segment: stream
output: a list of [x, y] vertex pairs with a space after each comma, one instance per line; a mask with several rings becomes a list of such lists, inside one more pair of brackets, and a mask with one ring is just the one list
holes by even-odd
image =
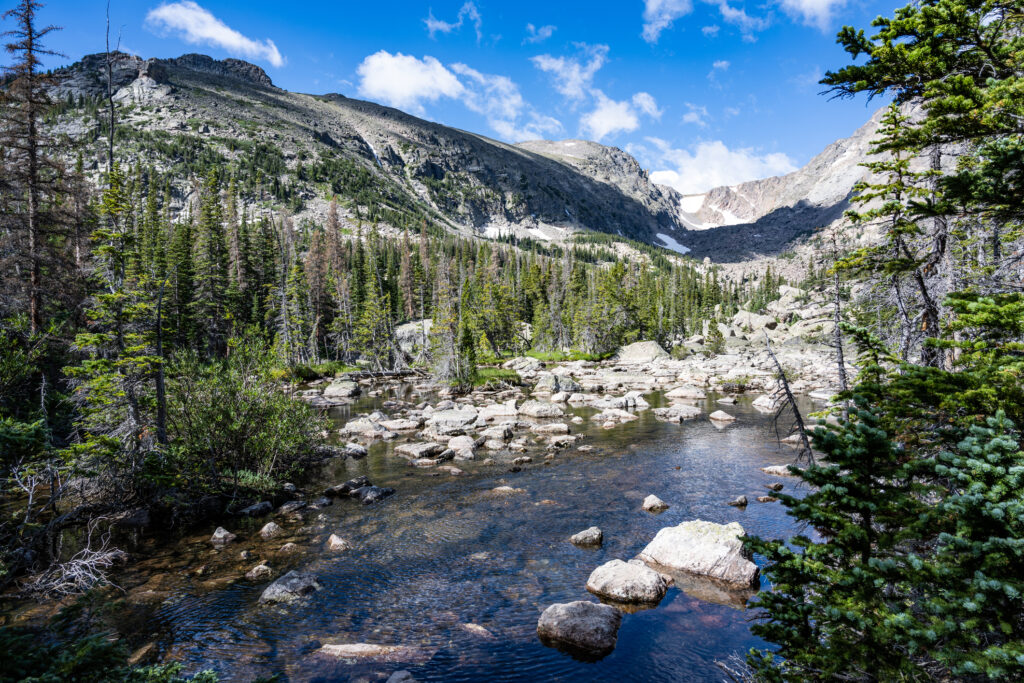
[[[141, 537], [132, 556], [143, 557], [115, 578], [127, 595], [123, 629], [153, 657], [182, 663], [188, 673], [213, 668], [226, 681], [246, 681], [276, 673], [289, 681], [382, 680], [402, 668], [419, 681], [725, 680], [714, 662], [765, 645], [748, 631], [754, 612], [743, 608], [743, 599], [699, 584], [672, 587], [659, 606], [624, 615], [615, 651], [598, 662], [583, 662], [541, 644], [536, 635], [537, 616], [551, 603], [596, 599], [583, 588], [592, 569], [610, 560], [633, 558], [661, 528], [697, 518], [722, 523], [740, 521], [748, 534], [787, 538], [796, 532], [782, 505], [755, 501], [769, 483], [781, 480], [792, 494], [798, 480], [768, 476], [759, 468], [793, 462], [794, 450], [776, 442], [770, 416], [753, 409], [747, 396], [731, 407], [716, 405], [713, 393], [703, 402], [704, 416], [678, 425], [660, 421], [647, 409], [638, 420], [606, 430], [588, 420], [572, 430], [586, 438], [545, 462], [543, 449], [529, 452], [535, 461], [509, 473], [511, 455], [483, 465], [488, 451], [478, 451], [477, 461], [453, 463], [466, 472], [461, 476], [414, 467], [392, 453], [395, 443], [375, 443], [366, 459], [333, 460], [305, 489], [311, 499], [327, 486], [364, 474], [376, 485], [394, 487], [398, 493], [370, 507], [344, 497], [296, 522], [277, 519], [285, 534], [263, 541], [257, 532], [270, 517], [224, 523], [239, 539], [218, 551], [208, 543], [214, 525], [169, 546]], [[273, 579], [293, 568], [315, 573], [322, 589], [295, 604], [260, 605], [257, 601], [270, 579], [251, 581], [242, 576], [261, 560], [273, 568]], [[312, 654], [324, 643], [368, 643], [409, 646], [422, 650], [421, 656], [385, 663], [350, 663]], [[391, 398], [422, 399], [404, 385], [382, 397], [361, 399], [329, 413], [337, 426]], [[594, 524], [604, 530], [603, 548], [576, 548], [567, 538]], [[641, 500], [653, 492], [672, 506], [657, 516], [641, 510]], [[346, 552], [329, 552], [325, 539], [334, 532], [355, 546]], [[738, 419], [724, 427], [710, 422], [705, 415], [721, 407]], [[495, 496], [490, 490], [502, 484], [525, 490], [513, 496]], [[725, 503], [744, 493], [752, 502], [743, 510]], [[588, 419], [594, 409], [572, 408], [573, 413]], [[662, 395], [648, 395], [653, 407], [664, 404]], [[279, 551], [287, 541], [297, 544], [293, 553]], [[809, 399], [801, 409], [815, 409]]]

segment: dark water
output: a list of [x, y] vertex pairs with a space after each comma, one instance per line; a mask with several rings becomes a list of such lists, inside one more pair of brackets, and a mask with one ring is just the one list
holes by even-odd
[[[674, 586], [658, 607], [624, 615], [616, 650], [598, 663], [584, 663], [540, 644], [535, 631], [539, 612], [551, 603], [594, 598], [584, 588], [589, 572], [607, 560], [633, 558], [661, 528], [697, 518], [721, 523], [739, 521], [749, 533], [773, 537], [789, 536], [794, 530], [781, 505], [754, 501], [774, 479], [759, 470], [765, 465], [790, 463], [794, 451], [774, 443], [769, 418], [750, 407], [748, 399], [735, 406], [718, 406], [708, 399], [706, 413], [721, 407], [740, 419], [721, 430], [704, 418], [679, 425], [657, 421], [648, 410], [638, 420], [606, 431], [588, 423], [574, 428], [594, 450], [583, 454], [570, 447], [545, 464], [543, 451], [530, 452], [535, 462], [509, 474], [508, 456], [495, 455], [497, 464], [455, 463], [467, 471], [461, 478], [410, 467], [385, 444], [376, 444], [367, 460], [338, 462], [323, 473], [324, 485], [366, 473], [375, 484], [396, 487], [396, 495], [369, 508], [347, 499], [286, 527], [288, 536], [263, 542], [256, 533], [266, 519], [233, 528], [240, 540], [219, 552], [210, 550], [207, 531], [172, 548], [153, 549], [156, 555], [121, 578], [137, 614], [139, 635], [167, 660], [181, 661], [190, 672], [212, 667], [227, 680], [246, 680], [279, 672], [287, 680], [377, 680], [405, 668], [421, 681], [651, 680], [686, 681], [724, 680], [713, 662], [762, 644], [748, 632], [752, 611], [703, 600]], [[323, 588], [302, 603], [270, 607], [256, 605], [267, 581], [251, 582], [239, 577], [258, 561], [241, 561], [238, 554], [247, 548], [273, 568], [276, 576], [294, 567], [317, 574]], [[425, 648], [420, 661], [353, 666], [310, 655], [320, 644], [329, 642], [391, 644]], [[598, 550], [575, 548], [567, 538], [592, 524], [602, 527], [606, 543]], [[659, 516], [641, 511], [641, 500], [653, 492], [672, 506]], [[331, 554], [323, 545], [332, 531], [352, 543], [355, 550]], [[504, 483], [526, 492], [499, 498], [488, 491]], [[741, 493], [752, 501], [744, 511], [724, 504]], [[334, 416], [340, 421], [373, 406], [365, 402]], [[495, 636], [489, 639], [464, 627], [468, 622], [485, 628]], [[277, 549], [290, 539], [301, 549], [285, 555]], [[789, 493], [797, 480], [783, 478]]]

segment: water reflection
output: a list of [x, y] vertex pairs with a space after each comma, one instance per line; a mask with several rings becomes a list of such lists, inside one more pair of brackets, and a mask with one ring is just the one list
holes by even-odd
[[[704, 418], [680, 424], [661, 423], [647, 410], [636, 420], [606, 431], [588, 420], [573, 428], [592, 449], [584, 454], [571, 447], [545, 462], [542, 450], [519, 472], [508, 472], [510, 456], [496, 455], [494, 464], [458, 463], [467, 474], [457, 477], [408, 466], [388, 442], [375, 444], [366, 459], [331, 463], [309, 493], [360, 475], [398, 492], [379, 505], [365, 506], [343, 498], [323, 510], [307, 511], [301, 521], [284, 523], [285, 535], [265, 542], [256, 533], [265, 520], [238, 522], [239, 541], [218, 552], [210, 549], [207, 531], [156, 554], [121, 578], [131, 602], [148, 608], [147, 637], [168, 660], [182, 661], [189, 672], [212, 667], [227, 680], [248, 680], [277, 672], [292, 680], [378, 680], [398, 669], [408, 669], [417, 680], [674, 680], [721, 680], [714, 662], [759, 644], [749, 633], [750, 611], [742, 609], [746, 596], [682, 575], [658, 607], [624, 615], [616, 650], [597, 663], [584, 663], [542, 645], [535, 634], [538, 615], [549, 603], [595, 599], [584, 588], [589, 573], [604, 561], [633, 558], [661, 528], [697, 518], [722, 523], [739, 520], [749, 534], [788, 536], [793, 528], [780, 505], [754, 502], [775, 479], [759, 471], [765, 465], [790, 463], [793, 452], [772, 442], [768, 419], [743, 400], [728, 410], [739, 419], [721, 428]], [[256, 605], [266, 581], [247, 581], [242, 575], [262, 560], [279, 576], [294, 567], [316, 574], [323, 588], [299, 603], [275, 606]], [[324, 644], [369, 643], [407, 648], [367, 661], [316, 655]], [[567, 539], [593, 524], [604, 530], [601, 548], [577, 548]], [[393, 395], [331, 410], [339, 424]], [[644, 497], [653, 493], [671, 505], [662, 515], [650, 515], [639, 508]], [[332, 554], [324, 545], [331, 532], [352, 543], [352, 550]], [[489, 492], [501, 484], [523, 489], [518, 495], [496, 496]], [[745, 510], [725, 503], [744, 493], [752, 502]], [[298, 552], [280, 553], [285, 542], [296, 543]], [[703, 405], [706, 413], [716, 410], [714, 395]], [[587, 419], [594, 410], [581, 408], [573, 411]], [[796, 480], [784, 481], [789, 493]]]

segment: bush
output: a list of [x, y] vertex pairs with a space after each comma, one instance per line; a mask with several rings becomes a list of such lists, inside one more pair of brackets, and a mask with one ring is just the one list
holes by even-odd
[[233, 493], [246, 488], [264, 490], [296, 475], [311, 459], [328, 423], [311, 407], [282, 393], [273, 376], [273, 358], [264, 341], [251, 340], [232, 340], [228, 359], [204, 364], [194, 352], [184, 352], [171, 362], [168, 414], [169, 430], [172, 436], [170, 468], [162, 474], [173, 479], [170, 483], [186, 490], [197, 487], [204, 493]]

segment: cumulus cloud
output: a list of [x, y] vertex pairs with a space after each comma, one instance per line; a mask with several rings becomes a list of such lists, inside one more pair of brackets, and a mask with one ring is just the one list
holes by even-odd
[[424, 104], [444, 98], [461, 102], [465, 107], [485, 117], [489, 126], [506, 140], [517, 141], [554, 135], [563, 129], [559, 120], [537, 113], [524, 99], [516, 83], [506, 76], [483, 73], [465, 64], [459, 63], [446, 66], [434, 57], [426, 56], [422, 58], [382, 50], [365, 58], [356, 70], [359, 76], [358, 92], [364, 97], [422, 115], [425, 111]]
[[362, 96], [396, 107], [423, 114], [423, 101], [436, 101], [442, 97], [461, 98], [466, 89], [456, 76], [434, 57], [426, 56], [421, 59], [400, 53], [392, 54], [382, 50], [365, 58], [356, 70], [360, 78], [358, 89]]
[[546, 54], [530, 58], [536, 68], [553, 75], [556, 90], [569, 99], [578, 101], [584, 99], [596, 73], [606, 63], [609, 50], [608, 45], [588, 45], [577, 42], [576, 47], [581, 52], [581, 57], [556, 57]]
[[191, 0], [165, 3], [149, 11], [145, 22], [148, 29], [154, 32], [167, 34], [172, 33], [191, 44], [215, 46], [223, 49], [233, 56], [264, 60], [276, 67], [282, 66], [285, 60], [272, 40], [268, 39], [261, 42], [250, 38], [231, 28], [207, 10]]
[[457, 16], [457, 21], [453, 22], [445, 22], [434, 17], [431, 10], [427, 19], [424, 19], [430, 37], [435, 38], [438, 32], [448, 34], [461, 28], [467, 19], [473, 23], [478, 43], [482, 40], [482, 17], [478, 10], [473, 2], [469, 1], [462, 6]]
[[699, 142], [690, 149], [673, 148], [667, 141], [656, 138], [646, 138], [656, 151], [650, 155], [652, 168], [659, 168], [651, 173], [651, 180], [656, 183], [668, 185], [685, 194], [701, 193], [721, 185], [734, 185], [738, 183], [788, 173], [797, 169], [794, 161], [784, 153], [763, 153], [753, 148], [730, 149], [725, 143], [719, 140]]
[[542, 42], [550, 38], [556, 29], [554, 25], [547, 25], [537, 28], [531, 23], [526, 24], [527, 35], [522, 44], [533, 44]]
[[526, 103], [521, 94], [518, 85], [506, 76], [482, 73], [464, 64], [459, 63], [451, 65], [451, 70], [464, 78], [464, 91], [461, 98], [467, 108], [486, 117], [490, 126], [504, 138], [514, 141], [540, 138], [556, 134], [562, 130], [562, 125], [557, 119], [539, 114]]
[[702, 27], [701, 31], [706, 37], [713, 38], [717, 36], [721, 28], [717, 25], [710, 25]]
[[606, 96], [603, 92], [595, 91], [596, 108], [582, 117], [580, 121], [581, 131], [588, 137], [596, 141], [600, 141], [609, 135], [620, 132], [632, 132], [640, 126], [639, 118], [628, 101], [616, 101]]
[[[652, 44], [657, 43], [662, 32], [672, 27], [675, 21], [693, 12], [693, 0], [645, 0], [643, 16], [643, 39]], [[745, 41], [755, 41], [754, 32], [765, 30], [771, 22], [766, 18], [752, 17], [746, 13], [744, 9], [735, 7], [729, 4], [729, 0], [702, 0], [702, 2], [716, 6], [721, 14], [722, 20], [739, 28]], [[780, 0], [784, 2], [803, 3], [845, 2], [847, 0]], [[705, 36], [714, 37], [720, 29], [717, 25], [702, 27]]]
[[827, 31], [832, 21], [834, 11], [846, 4], [847, 0], [781, 0], [780, 5], [787, 13], [800, 19], [806, 24], [814, 26], [823, 31]]
[[662, 111], [658, 109], [656, 100], [647, 92], [638, 92], [629, 100], [617, 101], [608, 97], [601, 90], [593, 90], [592, 94], [596, 108], [580, 117], [580, 131], [583, 136], [598, 141], [617, 133], [636, 131], [640, 126], [640, 114], [656, 119], [660, 118]]

